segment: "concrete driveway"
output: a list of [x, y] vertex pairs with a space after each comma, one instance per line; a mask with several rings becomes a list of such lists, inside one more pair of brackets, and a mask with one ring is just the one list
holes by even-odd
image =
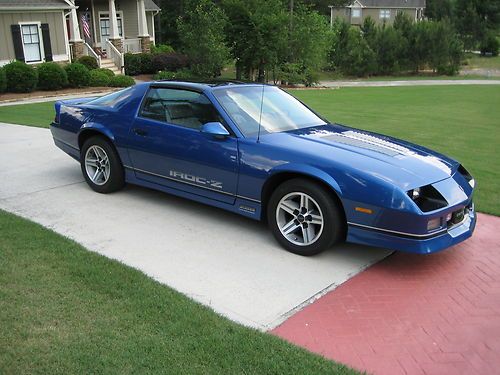
[[224, 211], [158, 192], [133, 186], [111, 195], [102, 195], [94, 192], [85, 184], [78, 164], [54, 146], [48, 130], [0, 123], [0, 208], [28, 218], [75, 240], [90, 250], [120, 261], [181, 292], [235, 321], [264, 330], [275, 327], [298, 309], [314, 300], [389, 254], [386, 250], [350, 245], [342, 245], [315, 257], [307, 258], [288, 253], [278, 246], [264, 225]]

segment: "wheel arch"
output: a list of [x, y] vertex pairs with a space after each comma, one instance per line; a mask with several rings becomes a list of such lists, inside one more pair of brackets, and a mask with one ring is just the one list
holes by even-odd
[[346, 217], [345, 208], [341, 200], [342, 192], [340, 186], [331, 176], [322, 171], [308, 166], [293, 168], [289, 168], [285, 170], [277, 170], [267, 179], [262, 188], [261, 195], [261, 220], [265, 221], [267, 220], [266, 216], [268, 203], [273, 192], [277, 187], [286, 181], [296, 178], [303, 178], [313, 182], [321, 186], [327, 190], [332, 198], [336, 201], [344, 216], [344, 220]]
[[94, 136], [101, 136], [110, 142], [112, 146], [116, 148], [114, 144], [114, 136], [108, 129], [101, 125], [96, 123], [87, 123], [82, 126], [78, 134], [78, 144], [80, 151], [85, 141]]

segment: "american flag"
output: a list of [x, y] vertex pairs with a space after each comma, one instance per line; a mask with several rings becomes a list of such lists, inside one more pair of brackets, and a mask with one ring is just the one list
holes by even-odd
[[82, 26], [85, 38], [87, 39], [91, 39], [90, 29], [89, 20], [89, 14], [87, 11], [86, 13], [82, 13], [81, 18]]

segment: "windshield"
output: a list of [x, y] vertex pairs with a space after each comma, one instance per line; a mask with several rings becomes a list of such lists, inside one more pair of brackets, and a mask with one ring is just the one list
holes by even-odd
[[238, 127], [243, 134], [247, 137], [258, 135], [259, 121], [261, 124], [260, 134], [280, 132], [327, 124], [323, 120], [306, 107], [299, 101], [279, 88], [271, 86], [242, 86], [216, 90], [215, 89], [214, 94], [218, 101]]

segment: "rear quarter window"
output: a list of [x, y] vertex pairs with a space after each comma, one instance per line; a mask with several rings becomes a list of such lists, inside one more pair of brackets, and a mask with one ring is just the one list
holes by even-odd
[[86, 104], [97, 106], [108, 107], [116, 107], [125, 102], [129, 100], [133, 93], [133, 86], [128, 88], [124, 89], [101, 97], [93, 100]]

